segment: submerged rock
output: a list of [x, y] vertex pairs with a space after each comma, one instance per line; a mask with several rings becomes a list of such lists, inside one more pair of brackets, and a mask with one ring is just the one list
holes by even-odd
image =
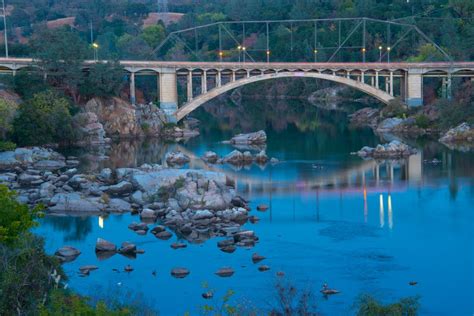
[[213, 164], [217, 162], [219, 158], [217, 154], [214, 152], [210, 151], [206, 151], [203, 156], [202, 159], [207, 162]]
[[264, 260], [265, 259], [267, 258], [263, 256], [262, 256], [257, 253], [254, 253], [252, 256], [252, 261], [253, 263], [257, 263]]
[[183, 165], [189, 162], [190, 160], [190, 158], [183, 153], [179, 151], [174, 151], [176, 152], [170, 152], [166, 154], [166, 162], [171, 165]]
[[473, 128], [468, 124], [464, 122], [464, 123], [461, 124], [454, 128], [449, 129], [439, 140], [440, 142], [450, 144], [448, 143], [464, 142], [468, 142], [472, 143], [474, 140], [474, 128]]
[[225, 267], [221, 268], [217, 271], [216, 270], [215, 274], [221, 277], [231, 277], [235, 272], [232, 268], [228, 267]]

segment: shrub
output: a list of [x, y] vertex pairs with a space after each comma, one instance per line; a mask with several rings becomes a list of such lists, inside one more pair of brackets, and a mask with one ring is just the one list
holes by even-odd
[[356, 302], [357, 316], [414, 316], [418, 314], [419, 304], [419, 297], [412, 297], [402, 298], [397, 302], [385, 305], [381, 303], [371, 296], [369, 295], [361, 295]]
[[68, 100], [59, 96], [55, 93], [50, 91], [35, 94], [33, 98], [22, 104], [19, 109], [19, 114], [14, 121], [14, 137], [17, 143], [23, 145], [36, 145], [52, 143], [66, 143], [71, 142], [74, 138], [74, 131], [72, 125], [72, 118], [70, 113]]
[[20, 203], [16, 200], [16, 194], [3, 185], [0, 185], [0, 243], [8, 245], [13, 245], [18, 240], [19, 236], [26, 232], [27, 230], [36, 225], [35, 218], [40, 214], [41, 206], [36, 207], [31, 211], [28, 206]]
[[90, 98], [93, 97], [109, 97], [118, 95], [123, 85], [123, 75], [124, 71], [122, 66], [117, 62], [108, 62], [106, 63], [96, 63], [91, 65], [88, 73], [83, 84], [81, 84], [80, 89], [81, 94]]
[[16, 148], [16, 144], [12, 142], [6, 141], [0, 141], [0, 152], [9, 151], [15, 150]]
[[418, 127], [423, 128], [428, 128], [430, 125], [430, 119], [424, 114], [418, 114], [415, 119], [415, 123]]
[[391, 101], [390, 101], [388, 105], [384, 107], [381, 111], [381, 115], [385, 118], [394, 117], [406, 117], [408, 110], [407, 106], [398, 98], [395, 99]]

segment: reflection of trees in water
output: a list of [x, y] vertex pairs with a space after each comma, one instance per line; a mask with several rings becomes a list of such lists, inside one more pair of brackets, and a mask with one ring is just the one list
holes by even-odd
[[64, 241], [83, 241], [88, 234], [92, 231], [92, 222], [95, 217], [65, 217], [47, 216], [42, 222], [42, 226], [46, 225], [52, 227], [54, 231], [60, 231], [65, 233], [64, 237]]

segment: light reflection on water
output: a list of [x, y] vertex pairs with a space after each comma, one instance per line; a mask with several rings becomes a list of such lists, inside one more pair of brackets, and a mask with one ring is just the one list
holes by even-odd
[[[246, 228], [255, 230], [261, 241], [252, 250], [239, 249], [233, 254], [222, 253], [216, 246], [217, 239], [197, 245], [189, 245], [186, 249], [172, 250], [170, 244], [180, 239], [176, 237], [162, 242], [151, 235], [139, 236], [127, 229], [128, 224], [138, 219], [128, 214], [89, 218], [47, 217], [38, 231], [45, 236], [48, 249], [52, 252], [64, 244], [76, 246], [84, 252], [76, 261], [65, 265], [72, 287], [84, 293], [92, 292], [99, 285], [106, 287], [121, 287], [143, 292], [147, 299], [154, 302], [163, 315], [182, 315], [186, 310], [195, 314], [196, 306], [210, 303], [201, 299], [203, 281], [216, 291], [216, 299], [223, 296], [226, 290], [233, 289], [239, 298], [245, 298], [262, 308], [272, 299], [276, 271], [282, 271], [300, 287], [311, 286], [317, 291], [325, 281], [343, 293], [326, 299], [316, 295], [319, 310], [328, 315], [347, 315], [355, 299], [360, 293], [371, 293], [387, 301], [411, 295], [421, 295], [422, 314], [469, 315], [474, 311], [474, 246], [473, 242], [474, 214], [474, 155], [451, 151], [436, 143], [417, 144], [421, 153], [402, 161], [365, 161], [349, 154], [365, 145], [374, 146], [380, 140], [369, 131], [352, 130], [338, 123], [338, 114], [333, 114], [333, 121], [322, 121], [316, 129], [302, 131], [292, 123], [281, 123], [272, 118], [272, 125], [286, 127], [275, 129], [260, 120], [252, 126], [232, 126], [232, 130], [214, 126], [215, 122], [206, 120], [199, 138], [180, 145], [158, 143], [151, 141], [132, 141], [115, 144], [107, 153], [111, 160], [99, 161], [88, 155], [82, 166], [85, 170], [97, 170], [105, 166], [136, 166], [145, 163], [160, 163], [166, 152], [177, 148], [199, 158], [207, 149], [224, 155], [232, 150], [231, 146], [220, 143], [234, 133], [252, 128], [266, 128], [269, 138], [266, 149], [268, 154], [281, 160], [279, 164], [238, 169], [227, 166], [212, 166], [235, 180], [237, 191], [251, 201], [252, 213], [261, 219], [257, 224], [246, 223]], [[95, 241], [98, 236], [119, 244], [124, 241], [134, 242], [147, 252], [133, 260], [117, 255], [100, 262], [94, 252]], [[253, 251], [266, 256], [264, 263], [271, 267], [270, 272], [260, 273], [250, 259]], [[168, 272], [175, 266], [186, 266], [192, 273], [183, 280], [173, 279]], [[100, 268], [87, 278], [77, 277], [78, 266], [96, 263]], [[232, 278], [219, 278], [213, 273], [222, 266], [232, 266], [237, 272]], [[112, 272], [113, 267], [120, 270], [129, 263], [136, 269], [130, 274]], [[199, 159], [193, 159], [188, 167], [207, 168]], [[268, 212], [254, 211], [261, 202], [270, 205]], [[408, 286], [409, 281], [418, 281], [418, 286]], [[440, 159], [440, 164], [429, 163], [434, 158]], [[150, 273], [157, 270], [156, 278]]]

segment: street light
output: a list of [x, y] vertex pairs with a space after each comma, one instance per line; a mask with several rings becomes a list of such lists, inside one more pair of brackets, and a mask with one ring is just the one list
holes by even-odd
[[223, 52], [221, 51], [219, 51], [219, 56], [220, 62], [222, 62], [223, 54]]
[[246, 54], [245, 56], [246, 52], [246, 47], [244, 46], [242, 47], [243, 55], [243, 60], [244, 64], [246, 60]]
[[270, 50], [267, 50], [266, 53], [267, 59], [267, 63], [269, 63], [270, 54], [271, 54]]
[[98, 61], [98, 50], [99, 46], [98, 44], [94, 42], [92, 45], [94, 52], [94, 61]]
[[318, 50], [316, 49], [314, 49], [313, 53], [314, 51], [314, 61], [316, 64], [317, 60], [317, 56]]
[[239, 64], [241, 61], [241, 53], [242, 47], [240, 44], [237, 48], [238, 52]]
[[363, 59], [363, 63], [367, 62], [366, 61], [365, 55], [366, 53], [366, 48], [364, 48], [366, 47], [362, 48]]
[[379, 51], [379, 62], [383, 61], [382, 60], [382, 51], [383, 47], [381, 46], [378, 47]]
[[387, 60], [389, 64], [390, 62], [390, 57], [391, 47], [387, 47]]

